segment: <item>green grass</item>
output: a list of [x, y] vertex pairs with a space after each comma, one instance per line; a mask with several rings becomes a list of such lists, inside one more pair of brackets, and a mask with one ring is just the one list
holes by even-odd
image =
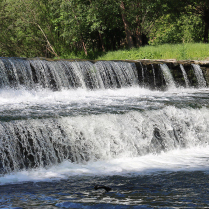
[[209, 44], [199, 43], [190, 43], [186, 44], [168, 44], [153, 46], [146, 46], [138, 48], [134, 48], [129, 50], [121, 50], [109, 52], [101, 56], [97, 57], [97, 60], [129, 60], [150, 59], [166, 59], [187, 60], [202, 60], [209, 59]]

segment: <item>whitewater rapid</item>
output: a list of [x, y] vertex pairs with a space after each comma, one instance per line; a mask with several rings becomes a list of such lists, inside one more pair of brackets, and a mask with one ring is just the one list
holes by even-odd
[[179, 149], [167, 152], [163, 152], [157, 155], [155, 154], [149, 154], [145, 156], [135, 157], [125, 157], [114, 159], [91, 162], [80, 164], [73, 163], [69, 161], [65, 161], [58, 165], [56, 165], [46, 168], [40, 168], [28, 170], [24, 170], [19, 172], [11, 173], [0, 177], [0, 183], [1, 185], [13, 183], [35, 182], [60, 180], [69, 178], [72, 176], [110, 176], [114, 175], [127, 176], [143, 175], [156, 174], [168, 172], [187, 171], [200, 171], [209, 172], [209, 145], [205, 146], [199, 146], [186, 149]]
[[[201, 89], [176, 89], [163, 92], [161, 91], [152, 91], [144, 88], [136, 87], [113, 90], [98, 90], [92, 91], [83, 89], [54, 91], [44, 89], [28, 90], [23, 88], [17, 89], [0, 89], [0, 103], [1, 121], [6, 123], [26, 125], [36, 130], [36, 124], [40, 124], [50, 126], [50, 117], [55, 116], [54, 122], [66, 128], [67, 132], [73, 131], [72, 127], [80, 130], [89, 141], [88, 143], [95, 143], [95, 150], [104, 149], [104, 153], [100, 152], [100, 159], [93, 158], [85, 162], [73, 162], [69, 160], [65, 160], [61, 163], [30, 169], [12, 172], [0, 176], [0, 184], [17, 183], [21, 183], [27, 181], [49, 181], [69, 178], [70, 176], [85, 175], [146, 175], [152, 173], [176, 171], [192, 171], [199, 170], [208, 171], [209, 148], [208, 145], [208, 130], [209, 123], [208, 96], [209, 90], [205, 88]], [[145, 136], [146, 142], [152, 139], [153, 130], [148, 130], [156, 126], [162, 125], [166, 131], [172, 130], [172, 125], [179, 123], [178, 127], [182, 129], [179, 136], [183, 137], [188, 142], [186, 147], [179, 146], [175, 146], [171, 149], [158, 151], [157, 153], [146, 153], [141, 156], [137, 156], [136, 150], [131, 150], [131, 142], [135, 143], [139, 140]], [[111, 150], [118, 155], [111, 154], [108, 147], [112, 139], [118, 143], [121, 151], [117, 150]], [[97, 142], [101, 143], [103, 139], [105, 140], [102, 148]], [[136, 134], [135, 129], [138, 125], [139, 135]], [[53, 128], [59, 125], [52, 125]]]

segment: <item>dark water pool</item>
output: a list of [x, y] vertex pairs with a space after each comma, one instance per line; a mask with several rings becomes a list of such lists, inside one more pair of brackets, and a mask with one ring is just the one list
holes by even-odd
[[[196, 171], [186, 172], [180, 171], [182, 172], [162, 172], [148, 175], [126, 176], [105, 176], [101, 177], [93, 176], [72, 177], [65, 180], [47, 182], [25, 183], [4, 185], [0, 186], [0, 208], [209, 208], [209, 172]], [[111, 192], [106, 192], [103, 190], [94, 190], [95, 184], [100, 184], [108, 186], [112, 188]]]

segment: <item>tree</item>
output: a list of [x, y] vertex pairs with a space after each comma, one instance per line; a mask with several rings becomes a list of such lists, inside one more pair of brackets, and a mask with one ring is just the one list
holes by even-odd
[[9, 44], [13, 46], [13, 51], [15, 56], [58, 56], [54, 47], [55, 43], [57, 40], [56, 34], [54, 32], [53, 24], [51, 14], [52, 2], [44, 0], [23, 0], [25, 1], [17, 0], [6, 0], [4, 11], [4, 16], [7, 20], [5, 23], [6, 27], [4, 31], [10, 31], [10, 37], [7, 36]]
[[[188, 18], [194, 15], [198, 18], [201, 18], [203, 25], [204, 25], [203, 40], [206, 43], [208, 43], [208, 39], [209, 23], [209, 0], [190, 0], [180, 1], [170, 0], [169, 3], [169, 10], [175, 17], [179, 17], [179, 15], [187, 15], [188, 17]], [[196, 24], [194, 21], [194, 25]]]
[[155, 22], [159, 17], [163, 15], [163, 13], [166, 1], [162, 0], [122, 0], [124, 1], [120, 1], [121, 12], [124, 25], [124, 29], [126, 33], [126, 37], [128, 44], [129, 48], [135, 46], [139, 47], [147, 43], [150, 30], [154, 27], [155, 23]]
[[126, 38], [128, 45], [129, 48], [132, 48], [134, 46], [133, 42], [132, 33], [131, 33], [129, 24], [127, 20], [127, 18], [126, 9], [123, 1], [121, 1], [120, 6], [121, 10], [121, 14], [124, 25], [125, 32], [126, 34]]
[[12, 30], [11, 25], [13, 20], [12, 19], [8, 14], [6, 9], [7, 5], [5, 1], [1, 0], [0, 1], [0, 31], [1, 29], [0, 38], [0, 50], [1, 56], [12, 56], [10, 55], [14, 56], [14, 42], [10, 41], [10, 39], [13, 35], [14, 37], [14, 32]]
[[200, 25], [200, 19], [204, 24], [204, 33], [203, 40], [208, 43], [209, 17], [208, 0], [184, 0], [186, 1], [166, 0], [90, 0], [0, 0], [0, 27], [1, 31], [0, 36], [0, 51], [3, 56], [24, 56], [28, 57], [41, 56], [49, 57], [60, 56], [64, 56], [69, 57], [69, 53], [89, 58], [101, 52], [105, 52], [111, 50], [117, 50], [125, 47], [129, 48], [141, 46], [148, 43], [148, 38], [152, 39], [153, 43], [172, 43], [194, 41], [201, 41], [200, 37], [201, 29], [197, 29]]
[[191, 0], [187, 2], [191, 4], [188, 6], [188, 10], [195, 14], [200, 16], [204, 25], [204, 32], [203, 39], [205, 43], [208, 43], [209, 29], [209, 0]]

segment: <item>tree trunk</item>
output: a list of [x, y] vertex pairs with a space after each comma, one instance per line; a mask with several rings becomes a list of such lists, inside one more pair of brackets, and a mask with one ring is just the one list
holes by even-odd
[[125, 11], [125, 7], [123, 1], [121, 1], [120, 7], [122, 11], [121, 14], [122, 12], [122, 18], [124, 25], [125, 32], [126, 34], [126, 38], [128, 45], [129, 48], [132, 48], [134, 46], [131, 32], [129, 28], [129, 25], [126, 18]]
[[[81, 31], [81, 39], [84, 52], [86, 56], [88, 55], [86, 47], [82, 33]], [[78, 25], [80, 25], [80, 22], [78, 20], [76, 15], [75, 14], [75, 18], [77, 21]], [[74, 11], [74, 10], [73, 9], [73, 11]]]
[[208, 43], [209, 28], [209, 8], [205, 7], [207, 8], [204, 8], [204, 13], [203, 11], [204, 16], [203, 14], [204, 26], [204, 43]]
[[142, 46], [143, 42], [142, 44], [142, 35], [141, 31], [139, 18], [137, 16], [136, 20], [137, 24], [136, 33], [136, 44], [138, 47]]
[[85, 43], [83, 37], [82, 33], [81, 35], [82, 43], [84, 52], [86, 56], [88, 55]]
[[208, 43], [209, 27], [209, 23], [207, 22], [205, 22], [204, 35], [204, 43]]
[[203, 14], [202, 18], [204, 22], [204, 37], [203, 37], [204, 39], [204, 43], [208, 43], [209, 27], [209, 7], [207, 3], [205, 1], [202, 6], [202, 14]]
[[102, 51], [105, 52], [105, 48], [103, 42], [102, 35], [103, 34], [99, 33], [100, 42], [101, 42]]
[[33, 23], [36, 24], [42, 33], [45, 38], [47, 45], [46, 44], [46, 49], [49, 51], [57, 57], [60, 57], [58, 55], [53, 48], [53, 47], [50, 43], [46, 35], [43, 30], [38, 23]]

